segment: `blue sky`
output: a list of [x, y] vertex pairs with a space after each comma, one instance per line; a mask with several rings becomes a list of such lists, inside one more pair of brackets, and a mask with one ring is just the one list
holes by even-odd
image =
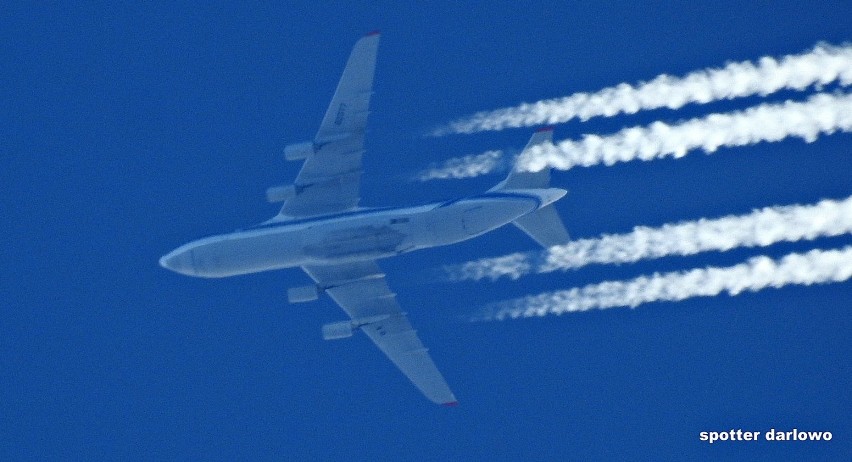
[[[612, 2], [591, 5], [497, 2], [470, 8], [445, 1], [416, 6], [380, 1], [366, 8], [312, 2], [121, 6], [107, 4], [11, 5], [0, 19], [2, 98], [0, 156], [3, 320], [0, 324], [0, 455], [1, 459], [391, 459], [400, 460], [697, 459], [840, 460], [849, 459], [851, 284], [798, 287], [529, 320], [471, 324], [464, 319], [487, 302], [660, 271], [739, 263], [749, 257], [849, 245], [850, 236], [614, 266], [598, 266], [495, 283], [439, 283], [429, 276], [441, 265], [535, 248], [527, 236], [509, 227], [459, 245], [415, 253], [381, 263], [402, 304], [461, 403], [457, 408], [438, 407], [425, 400], [363, 335], [341, 342], [322, 342], [319, 326], [344, 318], [329, 299], [310, 305], [288, 306], [285, 288], [309, 282], [297, 269], [219, 280], [195, 280], [158, 268], [158, 257], [188, 240], [257, 223], [277, 212], [263, 200], [266, 187], [291, 181], [299, 166], [282, 160], [282, 146], [313, 137], [354, 41], [377, 27], [382, 34], [367, 147], [362, 205], [411, 205], [480, 192], [500, 180], [499, 174], [461, 181], [416, 183], [409, 179], [422, 168], [453, 156], [524, 146], [532, 128], [428, 139], [422, 135], [440, 124], [480, 111], [724, 64], [805, 51], [821, 40], [839, 44], [851, 39], [849, 2], [711, 2]], [[850, 134], [835, 134], [809, 144], [796, 139], [666, 160], [574, 169], [554, 174], [553, 184], [572, 191], [557, 207], [573, 236], [586, 237], [675, 221], [749, 212], [756, 207], [846, 198], [852, 192]], [[562, 124], [554, 130], [557, 139], [751, 106], [763, 100], [755, 98]], [[830, 443], [701, 443], [699, 431], [793, 429], [833, 432]], [[765, 100], [804, 99], [809, 93], [779, 92]]]

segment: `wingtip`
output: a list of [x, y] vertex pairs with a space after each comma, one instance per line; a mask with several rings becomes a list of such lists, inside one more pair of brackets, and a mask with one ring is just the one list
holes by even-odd
[[456, 407], [458, 406], [458, 402], [456, 401], [452, 401], [450, 402], [442, 403], [443, 406], [450, 407]]
[[370, 32], [369, 31], [366, 35], [365, 33], [365, 37], [368, 37], [380, 35], [380, 30], [374, 30]]
[[552, 132], [554, 128], [552, 127], [554, 126], [545, 126], [547, 127], [543, 127], [536, 130], [536, 133], [543, 132]]

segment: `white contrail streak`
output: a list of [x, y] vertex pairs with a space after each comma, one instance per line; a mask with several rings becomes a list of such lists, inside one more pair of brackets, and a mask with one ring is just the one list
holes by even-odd
[[[833, 94], [817, 93], [804, 102], [787, 101], [779, 104], [763, 104], [740, 111], [712, 114], [671, 125], [658, 121], [644, 127], [631, 127], [606, 136], [586, 135], [579, 140], [567, 140], [552, 144], [534, 146], [520, 155], [514, 167], [519, 170], [538, 171], [548, 167], [566, 170], [578, 166], [608, 165], [634, 160], [650, 160], [667, 157], [681, 158], [693, 150], [700, 149], [709, 154], [721, 147], [747, 146], [761, 142], [775, 142], [790, 137], [799, 137], [809, 143], [815, 141], [820, 135], [852, 131], [852, 94]], [[466, 178], [490, 173], [501, 163], [493, 150], [481, 155], [452, 159], [422, 174], [419, 178]]]
[[494, 258], [486, 258], [444, 268], [451, 281], [509, 278], [516, 279], [530, 273], [545, 273], [561, 270], [575, 269], [591, 264], [619, 264], [674, 255], [685, 256], [707, 251], [725, 251], [740, 247], [764, 247], [780, 242], [791, 242], [852, 233], [852, 196], [840, 201], [823, 200], [815, 204], [766, 207], [745, 215], [732, 215], [714, 219], [703, 219], [672, 224], [665, 224], [657, 228], [638, 226], [628, 233], [604, 235], [598, 238], [577, 240], [539, 252], [516, 253]]
[[545, 144], [532, 147], [521, 154], [515, 167], [520, 170], [539, 171], [549, 166], [564, 171], [576, 166], [611, 165], [636, 159], [649, 160], [667, 157], [681, 158], [692, 150], [699, 149], [711, 154], [721, 147], [747, 146], [761, 142], [776, 142], [791, 136], [801, 138], [809, 143], [815, 141], [819, 135], [852, 131], [852, 94], [827, 94], [819, 93], [804, 102], [787, 101], [781, 104], [763, 104], [744, 110], [692, 119], [673, 125], [660, 122], [655, 122], [646, 127], [631, 127], [608, 136], [586, 135], [580, 141], [566, 140], [555, 145]]
[[769, 57], [760, 58], [756, 63], [748, 62], [728, 63], [725, 67], [700, 70], [679, 78], [663, 74], [650, 81], [633, 86], [624, 83], [592, 93], [578, 93], [562, 98], [523, 104], [515, 107], [483, 112], [451, 123], [433, 133], [438, 136], [451, 133], [470, 133], [514, 127], [523, 127], [564, 122], [577, 118], [584, 120], [597, 116], [613, 116], [621, 113], [632, 114], [642, 110], [660, 108], [676, 109], [690, 103], [705, 103], [754, 95], [767, 95], [784, 89], [803, 90], [812, 85], [819, 87], [837, 81], [843, 86], [852, 84], [852, 45], [837, 46], [821, 43], [806, 53], [785, 56], [779, 60]]
[[852, 245], [838, 250], [814, 250], [803, 254], [793, 253], [777, 260], [764, 256], [754, 257], [741, 264], [729, 267], [712, 267], [644, 276], [625, 281], [610, 281], [567, 290], [545, 293], [494, 304], [489, 312], [474, 320], [503, 320], [509, 318], [524, 318], [617, 307], [635, 307], [641, 304], [660, 301], [677, 301], [700, 296], [714, 296], [724, 292], [734, 296], [744, 291], [754, 292], [770, 287], [779, 288], [791, 284], [806, 285], [845, 281], [852, 276]]
[[416, 178], [421, 181], [426, 181], [440, 179], [458, 179], [474, 177], [490, 173], [493, 171], [498, 170], [503, 166], [503, 152], [499, 150], [487, 151], [481, 154], [449, 159], [449, 160], [437, 166], [432, 167], [419, 173]]

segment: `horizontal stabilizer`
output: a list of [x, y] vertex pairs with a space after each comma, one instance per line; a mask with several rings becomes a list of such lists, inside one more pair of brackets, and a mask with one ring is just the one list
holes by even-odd
[[538, 210], [523, 216], [513, 221], [515, 225], [541, 245], [546, 248], [556, 245], [561, 245], [567, 243], [570, 239], [569, 235], [553, 205], [548, 205]]

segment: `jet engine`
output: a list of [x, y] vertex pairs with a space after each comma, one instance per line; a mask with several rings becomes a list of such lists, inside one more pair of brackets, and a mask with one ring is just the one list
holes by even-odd
[[295, 185], [283, 185], [281, 186], [275, 186], [271, 187], [266, 190], [266, 198], [269, 203], [274, 203], [283, 202], [295, 196], [297, 192]]
[[311, 141], [288, 145], [284, 149], [284, 155], [286, 160], [291, 161], [303, 160], [316, 152], [316, 144]]
[[354, 332], [353, 323], [352, 321], [342, 321], [323, 325], [322, 329], [323, 339], [326, 340], [333, 340], [347, 338], [352, 336]]
[[288, 300], [291, 304], [308, 302], [317, 300], [319, 295], [319, 288], [315, 285], [308, 285], [310, 286], [305, 286], [290, 288], [288, 289], [287, 294]]

